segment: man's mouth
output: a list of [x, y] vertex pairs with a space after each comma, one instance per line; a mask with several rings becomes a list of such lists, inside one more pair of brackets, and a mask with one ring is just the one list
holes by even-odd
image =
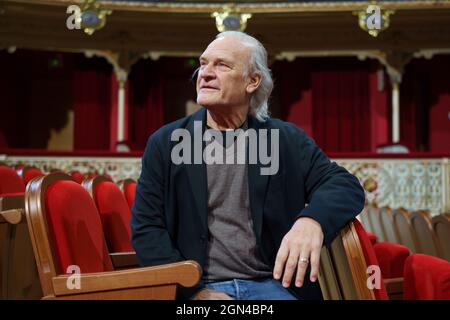
[[220, 89], [210, 86], [204, 86], [199, 88], [201, 89], [199, 90], [218, 90]]

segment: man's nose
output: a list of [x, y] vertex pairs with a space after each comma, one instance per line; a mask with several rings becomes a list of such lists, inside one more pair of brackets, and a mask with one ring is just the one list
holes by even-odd
[[199, 77], [205, 80], [209, 80], [215, 78], [215, 74], [213, 68], [209, 64], [207, 65], [206, 65], [201, 68], [200, 69], [199, 73]]

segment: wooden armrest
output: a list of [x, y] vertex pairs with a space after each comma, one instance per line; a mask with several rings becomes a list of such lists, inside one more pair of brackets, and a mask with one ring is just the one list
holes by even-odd
[[112, 261], [113, 265], [115, 269], [130, 267], [135, 267], [139, 265], [137, 257], [135, 252], [131, 252], [124, 252], [110, 253], [110, 257]]
[[131, 269], [118, 271], [95, 273], [80, 274], [80, 289], [69, 289], [66, 282], [72, 283], [69, 277], [73, 278], [75, 275], [64, 275], [55, 277], [52, 279], [55, 296], [73, 295], [105, 291], [118, 291], [143, 287], [151, 287], [167, 285], [175, 285], [179, 284], [185, 287], [192, 287], [200, 280], [201, 274], [201, 268], [197, 262], [193, 261], [181, 262], [151, 267]]
[[10, 210], [0, 211], [0, 223], [18, 224], [24, 220], [24, 210], [22, 209], [12, 209]]
[[[0, 212], [2, 213], [0, 216], [0, 223], [9, 223], [16, 224], [25, 221], [24, 216], [24, 211], [25, 205], [24, 194], [19, 194], [21, 195], [0, 196]], [[18, 212], [10, 210], [22, 210]], [[19, 218], [20, 215], [20, 220]]]
[[403, 284], [404, 280], [403, 276], [398, 278], [384, 279], [384, 281], [387, 293], [391, 300], [402, 300], [403, 296]]
[[384, 279], [385, 287], [386, 285], [386, 290], [389, 292], [402, 292], [403, 290], [403, 277], [400, 277], [398, 278]]

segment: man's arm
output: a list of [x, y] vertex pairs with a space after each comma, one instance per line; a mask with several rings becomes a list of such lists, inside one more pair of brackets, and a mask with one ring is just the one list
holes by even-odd
[[319, 223], [324, 234], [324, 244], [329, 245], [337, 235], [339, 231], [362, 211], [365, 201], [365, 193], [357, 178], [351, 174], [344, 168], [331, 161], [317, 146], [312, 139], [305, 134], [305, 139], [301, 147], [302, 161], [305, 165], [303, 174], [305, 182], [306, 201], [309, 205], [299, 214], [299, 217], [310, 217]]
[[[155, 136], [151, 136], [147, 144], [142, 160], [142, 171], [137, 186], [135, 199], [132, 211], [131, 225], [132, 237], [132, 243], [141, 266], [146, 266], [158, 265], [186, 260], [175, 247], [166, 227], [164, 212], [164, 163], [161, 150], [158, 145], [158, 142]], [[188, 299], [198, 291], [204, 287], [202, 283], [200, 283], [192, 288], [187, 288], [179, 287], [178, 292], [181, 299]]]
[[364, 192], [357, 179], [343, 168], [331, 162], [327, 157], [303, 131], [303, 142], [300, 146], [301, 160], [305, 187], [306, 199], [309, 204], [299, 215], [297, 220], [291, 229], [284, 237], [277, 255], [274, 270], [274, 279], [280, 279], [284, 268], [283, 286], [289, 287], [296, 269], [296, 286], [301, 288], [309, 262], [311, 266], [310, 280], [314, 282], [318, 276], [321, 248], [323, 243], [330, 244], [340, 230], [350, 221], [359, 214], [364, 205]]

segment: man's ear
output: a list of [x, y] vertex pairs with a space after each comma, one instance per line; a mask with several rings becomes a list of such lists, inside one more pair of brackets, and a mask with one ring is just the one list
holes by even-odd
[[260, 84], [262, 80], [262, 75], [258, 72], [256, 72], [254, 73], [248, 77], [248, 81], [247, 85], [246, 90], [247, 93], [251, 94], [255, 91], [256, 91]]

